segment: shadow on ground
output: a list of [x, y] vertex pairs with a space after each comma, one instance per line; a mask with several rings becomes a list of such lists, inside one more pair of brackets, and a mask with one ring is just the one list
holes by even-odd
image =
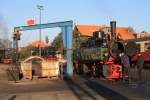
[[93, 100], [97, 100], [96, 97], [95, 97], [89, 92], [85, 89], [72, 80], [71, 78], [65, 77], [64, 79], [66, 83], [69, 88], [74, 94], [78, 99], [79, 100], [83, 100], [84, 96], [88, 96], [89, 98]]
[[105, 87], [97, 82], [93, 80], [88, 80], [88, 81], [84, 83], [91, 89], [103, 97], [107, 100], [130, 100], [130, 99], [112, 90], [106, 87]]

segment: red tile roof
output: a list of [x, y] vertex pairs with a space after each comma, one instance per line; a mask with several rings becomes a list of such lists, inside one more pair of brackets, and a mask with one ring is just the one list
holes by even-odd
[[[93, 32], [95, 31], [102, 30], [106, 28], [106, 29], [111, 27], [105, 26], [97, 26], [83, 25], [76, 25], [75, 27], [75, 31], [76, 30], [81, 33], [82, 36], [92, 36]], [[129, 31], [127, 27], [117, 27], [116, 32], [116, 33], [120, 35], [121, 39], [125, 40], [130, 39], [131, 39], [135, 38], [134, 34], [130, 32]]]
[[100, 30], [105, 27], [101, 26], [97, 26], [83, 25], [76, 25], [75, 28], [76, 29], [82, 34], [80, 35], [87, 36], [92, 36], [92, 33], [96, 31]]
[[135, 37], [133, 33], [131, 32], [129, 32], [128, 28], [124, 27], [117, 27], [116, 31], [118, 35], [119, 34], [123, 40], [134, 39]]
[[38, 41], [35, 41], [31, 43], [30, 46], [39, 47], [44, 47], [51, 46], [45, 42], [41, 41], [42, 42]]

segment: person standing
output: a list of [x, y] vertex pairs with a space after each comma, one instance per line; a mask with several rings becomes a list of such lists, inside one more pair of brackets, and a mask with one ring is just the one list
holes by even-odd
[[73, 74], [73, 78], [76, 79], [77, 77], [78, 72], [78, 68], [79, 66], [77, 61], [74, 65]]
[[138, 58], [137, 59], [136, 66], [138, 70], [138, 81], [141, 82], [142, 80], [142, 72], [144, 61], [143, 55], [140, 53], [138, 53]]
[[130, 62], [129, 58], [126, 54], [122, 53], [121, 57], [122, 55], [121, 59], [123, 70], [123, 80], [127, 79], [126, 78], [127, 75], [128, 77], [128, 81], [130, 81]]
[[63, 65], [64, 67], [63, 63], [60, 63], [59, 67], [61, 68], [59, 68], [60, 72], [60, 77], [63, 81]]
[[88, 79], [88, 71], [89, 73], [88, 66], [85, 64], [83, 64], [83, 75], [85, 79]]
[[63, 58], [60, 58], [58, 59], [59, 63], [59, 68], [60, 74], [60, 78], [63, 80], [65, 69], [64, 67], [66, 66], [67, 60]]
[[96, 65], [95, 62], [92, 66], [92, 75], [94, 79], [96, 76]]

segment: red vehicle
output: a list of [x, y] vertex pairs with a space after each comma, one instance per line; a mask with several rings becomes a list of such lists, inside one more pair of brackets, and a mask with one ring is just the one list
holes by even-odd
[[11, 64], [12, 62], [12, 57], [8, 56], [4, 56], [6, 57], [2, 58], [2, 62], [5, 64]]
[[[150, 37], [144, 37], [146, 38], [142, 38], [132, 39], [128, 41], [133, 41], [134, 42], [138, 45], [139, 49], [139, 50], [143, 56], [144, 60], [144, 68], [145, 66], [149, 67], [146, 65], [150, 65]], [[132, 57], [132, 61], [135, 62], [136, 62], [137, 58], [137, 54], [134, 54]]]
[[[148, 52], [141, 52], [141, 53], [143, 57], [145, 62], [150, 62], [150, 51], [146, 51]], [[137, 56], [139, 55], [135, 54], [134, 54], [132, 58], [132, 61], [136, 61], [137, 60]]]
[[[147, 66], [147, 68], [150, 64], [150, 51], [144, 51], [146, 52], [141, 52], [142, 55], [144, 59], [144, 67]], [[134, 62], [138, 61], [137, 60], [138, 55], [136, 54], [133, 55], [131, 60]]]

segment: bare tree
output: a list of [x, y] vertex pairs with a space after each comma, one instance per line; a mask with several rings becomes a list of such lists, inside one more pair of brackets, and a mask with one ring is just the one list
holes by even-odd
[[142, 31], [140, 32], [142, 33], [148, 33], [148, 32], [144, 30]]
[[49, 43], [49, 39], [47, 35], [45, 37], [45, 42], [48, 43]]
[[134, 31], [133, 27], [129, 26], [128, 29], [129, 32], [134, 33], [135, 33], [135, 29]]

